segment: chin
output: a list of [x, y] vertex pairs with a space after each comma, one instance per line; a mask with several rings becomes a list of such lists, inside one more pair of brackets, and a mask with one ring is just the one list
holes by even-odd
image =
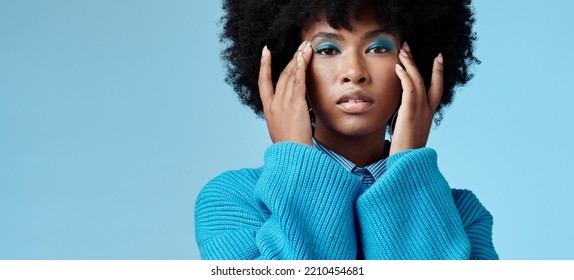
[[354, 129], [350, 130], [347, 130], [339, 132], [343, 135], [350, 137], [362, 137], [366, 136], [371, 135], [374, 133], [378, 132], [380, 131], [375, 131], [367, 129]]
[[350, 137], [362, 137], [380, 133], [385, 134], [386, 132], [386, 125], [381, 127], [381, 126], [368, 125], [363, 122], [359, 124], [339, 126], [339, 127], [334, 129], [340, 134]]
[[344, 137], [361, 137], [377, 135], [385, 135], [387, 129], [386, 122], [381, 119], [381, 122], [376, 120], [380, 118], [372, 118], [372, 116], [367, 117], [363, 115], [364, 116], [354, 116], [349, 118], [348, 116], [343, 117], [337, 116], [326, 122], [323, 122], [317, 119], [316, 129], [330, 131], [326, 134], [337, 134]]

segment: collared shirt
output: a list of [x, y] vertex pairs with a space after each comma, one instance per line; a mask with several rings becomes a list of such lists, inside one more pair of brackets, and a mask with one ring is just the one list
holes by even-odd
[[323, 146], [319, 143], [313, 138], [313, 143], [314, 147], [321, 151], [345, 168], [347, 170], [357, 176], [358, 179], [366, 185], [370, 186], [374, 181], [382, 176], [386, 169], [386, 159], [389, 153], [390, 142], [385, 140], [384, 157], [378, 161], [367, 166], [361, 167], [358, 166], [342, 156], [330, 150]]

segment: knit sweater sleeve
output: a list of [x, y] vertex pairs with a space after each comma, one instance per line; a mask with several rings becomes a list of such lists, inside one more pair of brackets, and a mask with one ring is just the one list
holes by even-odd
[[436, 152], [428, 147], [395, 154], [387, 159], [387, 172], [357, 199], [356, 210], [360, 227], [365, 259], [450, 259], [495, 258], [496, 254], [490, 241], [492, 218], [474, 196], [470, 196], [466, 193], [455, 193], [467, 200], [459, 205], [455, 204], [452, 190], [438, 169]]
[[360, 190], [360, 184], [356, 178], [318, 150], [307, 146], [288, 142], [272, 144], [265, 153], [264, 166], [259, 170], [246, 169], [224, 173], [208, 183], [197, 198], [195, 211], [196, 237], [203, 259], [355, 259], [357, 252], [357, 240], [354, 223], [353, 207]]
[[494, 248], [492, 237], [493, 218], [489, 211], [483, 206], [475, 195], [475, 194], [468, 190], [452, 189], [452, 196], [453, 198], [466, 233], [469, 238], [471, 245], [470, 259], [477, 259], [494, 260], [499, 258]]

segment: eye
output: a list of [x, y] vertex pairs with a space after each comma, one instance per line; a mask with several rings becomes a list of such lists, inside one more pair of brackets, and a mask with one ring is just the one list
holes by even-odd
[[389, 49], [387, 47], [383, 46], [372, 46], [374, 47], [370, 47], [367, 51], [369, 53], [385, 53], [389, 51]]
[[325, 48], [317, 49], [316, 52], [318, 54], [330, 56], [335, 55], [341, 52], [337, 49], [332, 47], [329, 47]]
[[380, 39], [375, 41], [371, 44], [371, 46], [367, 49], [367, 53], [375, 53], [379, 54], [388, 52], [394, 49], [395, 46], [393, 42], [389, 40], [385, 39]]
[[321, 55], [330, 56], [338, 54], [341, 52], [338, 46], [335, 44], [331, 42], [322, 42], [324, 43], [320, 43], [315, 49], [315, 53]]

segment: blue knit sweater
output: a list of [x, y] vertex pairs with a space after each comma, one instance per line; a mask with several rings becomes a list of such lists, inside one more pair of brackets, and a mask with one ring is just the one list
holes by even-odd
[[197, 242], [203, 259], [356, 259], [360, 257], [367, 259], [498, 259], [492, 243], [492, 216], [481, 204], [471, 191], [451, 189], [438, 169], [435, 151], [429, 148], [411, 150], [396, 154], [387, 159], [387, 171], [370, 187], [364, 191], [361, 182], [352, 174], [317, 149], [296, 143], [282, 142], [271, 145], [265, 153], [264, 166], [257, 169], [244, 169], [225, 172], [211, 181], [204, 187], [196, 201], [195, 216]]

